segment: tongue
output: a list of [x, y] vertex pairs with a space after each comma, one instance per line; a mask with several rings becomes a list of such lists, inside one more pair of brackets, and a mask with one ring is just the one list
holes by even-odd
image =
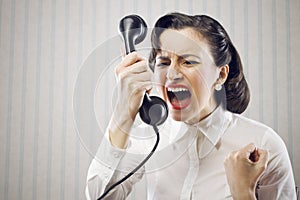
[[180, 91], [182, 92], [177, 92], [173, 93], [177, 100], [178, 99], [180, 101], [187, 99], [190, 97], [190, 92], [188, 91]]
[[185, 98], [181, 100], [178, 100], [175, 96], [173, 99], [172, 97], [171, 103], [173, 107], [178, 108], [183, 108], [187, 106], [190, 102], [190, 98]]

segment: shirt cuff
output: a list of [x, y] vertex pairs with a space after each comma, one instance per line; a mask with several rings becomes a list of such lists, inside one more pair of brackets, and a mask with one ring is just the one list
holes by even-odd
[[125, 150], [114, 147], [110, 142], [108, 138], [109, 138], [108, 131], [106, 131], [105, 135], [102, 140], [95, 156], [90, 166], [89, 172], [87, 178], [88, 180], [92, 178], [96, 175], [100, 176], [101, 179], [107, 183], [111, 178], [120, 161], [125, 154], [126, 152]]

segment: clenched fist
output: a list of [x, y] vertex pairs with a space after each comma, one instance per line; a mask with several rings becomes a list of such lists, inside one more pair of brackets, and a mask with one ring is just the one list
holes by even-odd
[[238, 200], [242, 199], [245, 200], [255, 199], [255, 189], [258, 181], [260, 177], [266, 168], [268, 160], [268, 150], [257, 149], [253, 143], [251, 143], [239, 150], [231, 152], [226, 158], [224, 162], [224, 165], [228, 182], [233, 199]]

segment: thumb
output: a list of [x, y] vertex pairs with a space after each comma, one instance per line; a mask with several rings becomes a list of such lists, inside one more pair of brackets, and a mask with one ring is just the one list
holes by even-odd
[[249, 157], [251, 153], [255, 151], [256, 149], [256, 145], [255, 147], [254, 143], [251, 143], [242, 148], [242, 152], [244, 152], [246, 157]]
[[255, 163], [255, 167], [257, 170], [257, 172], [255, 176], [255, 179], [258, 180], [259, 178], [265, 170], [267, 167], [268, 160], [269, 154], [267, 150], [258, 149], [258, 153], [259, 157], [258, 161]]
[[258, 149], [259, 160], [258, 162], [261, 167], [263, 166], [265, 169], [267, 166], [268, 161], [269, 157], [269, 153], [268, 150]]

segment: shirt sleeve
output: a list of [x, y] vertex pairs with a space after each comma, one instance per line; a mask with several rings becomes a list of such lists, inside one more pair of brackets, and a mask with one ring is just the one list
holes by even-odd
[[[108, 131], [106, 131], [105, 136], [102, 140], [95, 157], [92, 161], [89, 167], [87, 177], [85, 193], [87, 200], [97, 200], [104, 192], [108, 187], [118, 181], [126, 175], [139, 164], [138, 156], [131, 156], [127, 154], [126, 150], [120, 149], [112, 146], [108, 138]], [[144, 168], [141, 169], [120, 185], [115, 188], [107, 195], [107, 199], [124, 199], [128, 196], [131, 191], [133, 185], [142, 178]]]
[[258, 183], [257, 192], [257, 198], [260, 200], [279, 200], [283, 199], [296, 200], [296, 196], [295, 185], [291, 163], [289, 157], [288, 152], [284, 143], [280, 137], [274, 131], [270, 129], [266, 133], [263, 138], [261, 148], [269, 150], [269, 161], [266, 169]]

